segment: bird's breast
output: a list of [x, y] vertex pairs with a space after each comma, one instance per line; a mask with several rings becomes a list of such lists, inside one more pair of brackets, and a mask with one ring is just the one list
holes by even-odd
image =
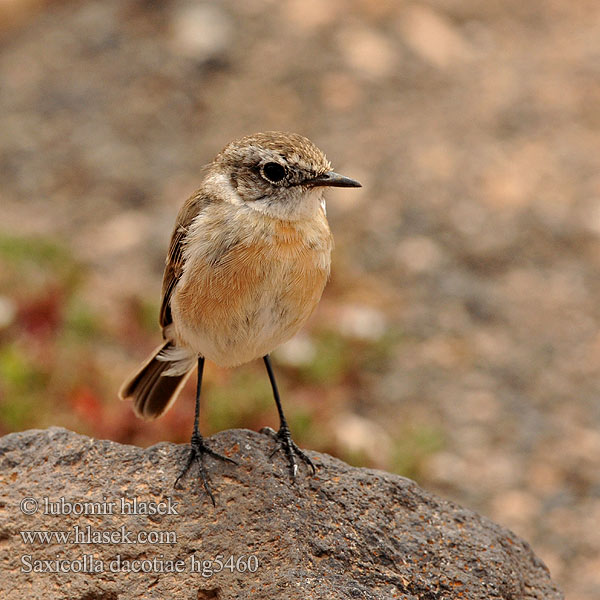
[[309, 317], [319, 300], [329, 275], [332, 238], [324, 214], [308, 222], [289, 222], [251, 214], [252, 224], [246, 218], [241, 228], [230, 222], [227, 226], [205, 228], [197, 244], [192, 237], [187, 244], [184, 272], [172, 298], [173, 321], [179, 342], [223, 366], [239, 364], [263, 356], [294, 335]]

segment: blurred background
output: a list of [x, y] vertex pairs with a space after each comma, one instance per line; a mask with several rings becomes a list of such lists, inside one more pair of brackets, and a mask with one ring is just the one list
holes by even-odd
[[[192, 427], [193, 384], [165, 417], [154, 423], [140, 422], [115, 395], [121, 381], [161, 339], [157, 321], [163, 264], [176, 211], [198, 185], [200, 169], [231, 139], [261, 130], [289, 130], [305, 134], [327, 153], [336, 170], [363, 182], [362, 190], [331, 190], [327, 209], [336, 240], [332, 278], [319, 308], [302, 334], [274, 354], [285, 406], [297, 443], [356, 464], [386, 469], [415, 479], [420, 485], [494, 519], [527, 539], [571, 600], [600, 598], [600, 6], [596, 0], [413, 1], [387, 0], [168, 0], [1, 0], [0, 15], [0, 433], [59, 425], [90, 435], [145, 446], [164, 440], [187, 443]], [[232, 370], [206, 366], [202, 430], [210, 434], [225, 428], [275, 426], [278, 420], [263, 366], [258, 362]]]

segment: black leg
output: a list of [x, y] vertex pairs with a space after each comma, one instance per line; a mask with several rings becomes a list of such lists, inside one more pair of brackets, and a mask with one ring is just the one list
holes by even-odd
[[295, 457], [296, 455], [311, 468], [314, 476], [316, 470], [314, 464], [308, 456], [293, 442], [289, 428], [283, 411], [279, 394], [269, 355], [267, 354], [263, 358], [269, 378], [280, 419], [280, 429], [275, 433], [271, 428], [264, 428], [261, 431], [271, 434], [277, 442], [275, 449], [271, 455], [272, 457], [282, 447], [288, 459], [292, 477], [293, 480], [296, 476], [298, 468]]
[[204, 357], [199, 357], [198, 361], [197, 384], [195, 406], [194, 426], [192, 435], [190, 452], [185, 466], [177, 478], [174, 485], [177, 488], [180, 481], [187, 473], [195, 460], [198, 466], [203, 485], [214, 506], [215, 506], [215, 500], [209, 485], [209, 481], [204, 468], [204, 456], [208, 455], [218, 459], [232, 463], [237, 464], [235, 461], [212, 450], [206, 445], [202, 436], [199, 431], [199, 420], [200, 400], [204, 361]]

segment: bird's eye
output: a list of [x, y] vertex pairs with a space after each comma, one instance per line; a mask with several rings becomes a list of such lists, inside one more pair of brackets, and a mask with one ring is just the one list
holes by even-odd
[[280, 164], [275, 162], [268, 162], [263, 166], [262, 170], [262, 174], [265, 179], [272, 183], [277, 183], [282, 181], [286, 176], [286, 168]]

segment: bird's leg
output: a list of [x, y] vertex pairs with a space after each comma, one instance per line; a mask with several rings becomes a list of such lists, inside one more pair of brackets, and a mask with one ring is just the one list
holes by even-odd
[[213, 450], [206, 445], [202, 436], [199, 431], [199, 418], [200, 400], [204, 361], [204, 357], [199, 357], [198, 361], [197, 384], [195, 406], [194, 426], [190, 444], [190, 451], [187, 462], [174, 483], [174, 487], [177, 488], [180, 481], [187, 473], [194, 462], [197, 462], [203, 486], [215, 507], [215, 500], [210, 487], [208, 478], [204, 468], [204, 456], [208, 455], [214, 458], [235, 464], [237, 464], [237, 462]]
[[295, 457], [297, 456], [310, 467], [314, 475], [316, 471], [314, 464], [308, 456], [294, 443], [283, 411], [279, 394], [269, 355], [267, 354], [263, 358], [266, 367], [280, 419], [280, 425], [279, 429], [276, 433], [270, 428], [263, 428], [261, 432], [270, 434], [276, 440], [277, 444], [271, 455], [271, 458], [281, 447], [287, 456], [292, 478], [295, 478], [298, 470], [298, 466]]

